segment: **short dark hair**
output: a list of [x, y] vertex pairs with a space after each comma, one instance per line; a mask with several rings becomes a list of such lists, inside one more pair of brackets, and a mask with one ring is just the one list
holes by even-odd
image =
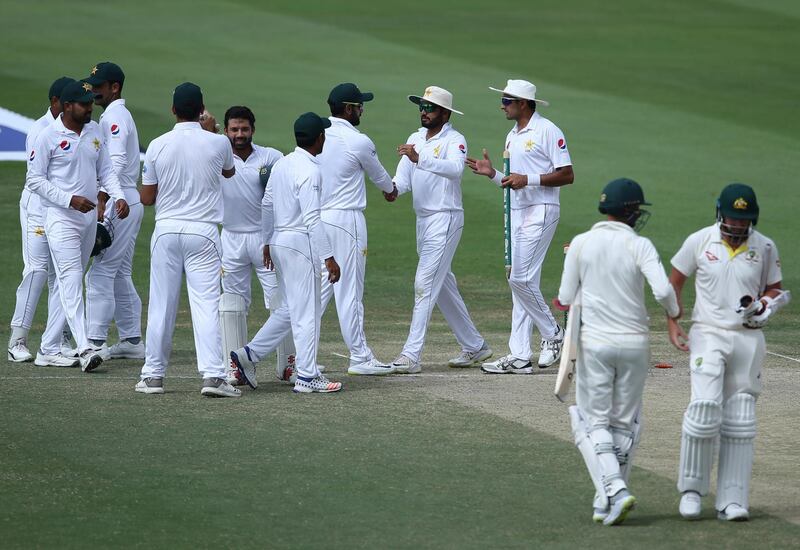
[[228, 127], [229, 120], [234, 119], [244, 119], [248, 120], [252, 129], [255, 129], [255, 117], [252, 111], [247, 106], [232, 106], [225, 112], [224, 119], [224, 127]]
[[190, 121], [198, 119], [203, 110], [203, 107], [199, 105], [185, 105], [175, 106], [175, 115], [180, 119]]
[[299, 136], [295, 135], [297, 147], [309, 147], [313, 145], [317, 140], [319, 136], [312, 138], [305, 136]]
[[330, 111], [332, 116], [338, 116], [344, 113], [345, 109], [345, 103], [339, 102], [331, 103], [329, 102]]

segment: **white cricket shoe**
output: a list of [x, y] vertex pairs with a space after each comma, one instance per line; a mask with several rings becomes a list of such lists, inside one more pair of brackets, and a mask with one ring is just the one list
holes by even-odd
[[609, 511], [609, 507], [602, 508], [598, 507], [594, 507], [593, 510], [592, 520], [596, 523], [602, 523], [608, 515]]
[[164, 394], [163, 382], [163, 378], [157, 378], [149, 377], [141, 380], [135, 385], [135, 391], [140, 393], [151, 394]]
[[[103, 356], [101, 353], [101, 348], [97, 347], [91, 347], [85, 351], [78, 357], [82, 373], [83, 372], [90, 372], [94, 370], [102, 364], [104, 360]], [[105, 352], [107, 353], [108, 349], [106, 346]]]
[[60, 353], [52, 355], [44, 354], [40, 349], [37, 353], [34, 363], [36, 366], [45, 367], [53, 366], [54, 367], [74, 367], [78, 366], [79, 362], [78, 358], [74, 357], [67, 357]]
[[460, 368], [476, 366], [483, 363], [484, 361], [492, 356], [493, 352], [485, 341], [483, 345], [479, 350], [472, 352], [462, 350], [459, 356], [449, 360], [448, 365], [449, 367]]
[[257, 388], [256, 371], [256, 362], [252, 360], [249, 348], [246, 346], [230, 352], [231, 365], [235, 374], [233, 377], [238, 383], [234, 384], [230, 382], [231, 376], [228, 377], [228, 382], [230, 385], [239, 385], [241, 381], [254, 389]]
[[373, 357], [373, 358], [368, 361], [350, 365], [347, 371], [348, 375], [369, 375], [378, 376], [391, 374], [395, 372], [395, 366], [390, 364], [384, 364]]
[[12, 362], [27, 362], [32, 361], [34, 357], [26, 345], [26, 339], [20, 338], [13, 343], [8, 349], [8, 360]]
[[61, 354], [66, 357], [71, 357], [78, 358], [79, 354], [78, 349], [72, 346], [72, 341], [70, 332], [62, 332], [61, 350]]
[[634, 507], [636, 500], [634, 496], [626, 489], [622, 489], [610, 499], [610, 504], [607, 516], [606, 516], [602, 524], [608, 526], [621, 524], [626, 518], [628, 514]]
[[550, 367], [559, 361], [561, 356], [563, 344], [564, 332], [562, 328], [558, 325], [558, 330], [555, 336], [549, 340], [542, 340], [540, 346], [541, 351], [538, 361], [538, 367], [543, 368]]
[[339, 382], [332, 382], [323, 375], [321, 375], [309, 380], [305, 380], [299, 377], [298, 377], [292, 392], [299, 393], [328, 393], [337, 392], [342, 389], [342, 384]]
[[718, 512], [718, 519], [726, 521], [745, 521], [749, 520], [749, 513], [747, 509], [735, 503], [731, 503], [723, 510]]
[[679, 506], [679, 513], [683, 518], [691, 520], [699, 518], [701, 513], [701, 497], [696, 491], [687, 491], [682, 494]]
[[481, 369], [484, 373], [495, 374], [532, 374], [533, 371], [531, 362], [527, 360], [517, 358], [510, 354], [500, 358], [496, 361], [482, 364]]
[[212, 397], [240, 397], [242, 393], [239, 389], [234, 387], [227, 383], [225, 379], [218, 377], [212, 377], [203, 379], [203, 385], [201, 389], [201, 395]]
[[296, 379], [295, 360], [295, 355], [294, 354], [287, 356], [287, 362], [282, 365], [276, 363], [276, 377], [280, 380], [294, 384]]
[[419, 361], [414, 361], [408, 357], [402, 354], [399, 354], [392, 363], [395, 373], [402, 374], [415, 374], [421, 372], [421, 365]]
[[110, 359], [145, 359], [145, 347], [142, 341], [136, 344], [134, 344], [126, 340], [123, 340], [113, 345], [109, 348]]

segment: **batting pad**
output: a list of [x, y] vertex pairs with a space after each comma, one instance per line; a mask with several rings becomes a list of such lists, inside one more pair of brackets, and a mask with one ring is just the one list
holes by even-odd
[[624, 429], [613, 426], [609, 427], [612, 435], [616, 454], [619, 465], [622, 478], [626, 484], [628, 483], [635, 453], [641, 438], [642, 427], [642, 423], [641, 404], [634, 417], [634, 424], [631, 430]]
[[223, 293], [220, 298], [219, 305], [219, 312], [222, 341], [222, 347], [223, 365], [230, 365], [230, 352], [243, 347], [247, 342], [247, 333], [246, 310], [245, 300], [243, 296], [237, 294], [227, 293]]
[[575, 444], [583, 458], [591, 479], [595, 488], [595, 493], [594, 508], [608, 508], [608, 500], [602, 480], [602, 473], [594, 446], [588, 435], [588, 428], [578, 407], [574, 405], [569, 407], [569, 413]]
[[719, 433], [722, 420], [722, 407], [714, 401], [708, 400], [695, 400], [690, 403], [684, 415], [679, 466], [678, 488], [679, 492], [692, 491], [697, 492], [701, 495], [706, 495], [709, 490], [714, 444]]
[[737, 393], [728, 399], [723, 408], [719, 455], [716, 509], [722, 511], [730, 504], [735, 503], [747, 509], [749, 505], [749, 487], [752, 471], [754, 451], [754, 440], [756, 435], [755, 398], [749, 394]]

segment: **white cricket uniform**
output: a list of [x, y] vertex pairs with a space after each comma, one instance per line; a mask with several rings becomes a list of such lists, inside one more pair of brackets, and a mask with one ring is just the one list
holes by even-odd
[[[648, 318], [644, 297], [644, 280], [648, 282], [655, 298], [672, 318], [678, 315], [679, 307], [675, 293], [667, 278], [655, 247], [648, 239], [637, 235], [631, 227], [621, 222], [603, 221], [573, 239], [566, 257], [558, 298], [562, 304], [573, 304], [580, 294], [581, 308], [580, 342], [576, 370], [576, 400], [582, 422], [579, 428], [573, 424], [574, 431], [584, 431], [592, 446], [591, 450], [581, 449], [581, 433], [577, 433], [576, 442], [584, 455], [591, 476], [597, 474], [596, 486], [603, 489], [595, 498], [596, 507], [605, 507], [606, 499], [627, 486], [627, 477], [620, 467], [627, 464], [629, 450], [635, 446], [633, 435], [650, 361]], [[620, 448], [626, 449], [623, 461], [617, 454]]]
[[120, 339], [141, 338], [141, 300], [132, 280], [132, 268], [136, 239], [140, 229], [144, 211], [137, 187], [140, 171], [140, 154], [138, 133], [132, 117], [125, 105], [125, 99], [118, 99], [109, 104], [100, 118], [99, 123], [104, 142], [108, 149], [114, 171], [122, 187], [130, 212], [126, 219], [118, 219], [113, 204], [108, 202], [104, 219], [113, 226], [113, 240], [111, 245], [94, 258], [86, 276], [86, 300], [88, 335], [91, 340], [106, 341], [110, 320], [115, 319]]
[[404, 155], [399, 162], [394, 180], [399, 194], [412, 191], [413, 205], [417, 217], [416, 236], [419, 261], [415, 277], [415, 301], [409, 335], [401, 354], [416, 362], [420, 362], [427, 326], [435, 304], [438, 306], [463, 350], [471, 353], [480, 350], [485, 342], [470, 317], [451, 270], [451, 264], [461, 237], [464, 221], [461, 190], [461, 182], [467, 151], [466, 139], [447, 122], [435, 136], [426, 140], [427, 129], [421, 128], [409, 137], [407, 143], [412, 144], [419, 157], [416, 165]]
[[[24, 186], [20, 201], [20, 221], [22, 232], [22, 250], [24, 266], [21, 283], [17, 289], [15, 310], [11, 322], [11, 327], [30, 329], [44, 284], [48, 282], [48, 324], [54, 327], [59, 326], [63, 327], [66, 320], [60, 304], [60, 299], [44, 226], [43, 210], [39, 196]], [[30, 171], [31, 157], [34, 143], [40, 132], [55, 120], [49, 108], [33, 125], [26, 136], [27, 171]]]
[[[82, 213], [69, 207], [73, 195], [81, 196], [96, 202], [100, 184], [114, 200], [124, 199], [124, 195], [116, 175], [113, 170], [107, 147], [103, 144], [100, 126], [92, 121], [84, 125], [80, 135], [66, 128], [60, 116], [43, 130], [36, 139], [30, 157], [30, 166], [26, 180], [26, 187], [40, 196], [44, 212], [44, 226], [58, 281], [60, 299], [67, 321], [81, 353], [90, 347], [87, 335], [83, 299], [83, 276], [96, 235], [96, 212]], [[62, 324], [49, 324], [42, 338], [41, 351], [49, 355], [60, 353]]]
[[314, 378], [320, 375], [317, 360], [320, 331], [321, 307], [320, 297], [321, 261], [334, 255], [320, 218], [320, 196], [322, 177], [318, 160], [304, 149], [297, 148], [275, 164], [266, 188], [262, 203], [263, 241], [269, 243], [271, 255], [277, 275], [280, 304], [272, 309], [269, 319], [248, 345], [257, 361], [276, 348], [291, 327], [296, 350], [295, 367], [299, 377]]
[[264, 194], [266, 181], [274, 165], [284, 155], [278, 150], [253, 144], [253, 150], [246, 160], [242, 160], [238, 155], [233, 155], [236, 172], [232, 178], [226, 179], [220, 176], [224, 210], [222, 236], [222, 292], [242, 295], [248, 310], [251, 302], [251, 273], [254, 268], [263, 290], [266, 309], [270, 309], [270, 301], [277, 287], [277, 279], [274, 271], [267, 270], [263, 263], [263, 245], [261, 218], [261, 204]]
[[321, 206], [321, 218], [341, 273], [340, 281], [334, 285], [329, 282], [323, 269], [321, 296], [321, 311], [324, 312], [330, 300], [334, 295], [342, 336], [350, 352], [350, 364], [358, 364], [374, 359], [374, 354], [367, 344], [364, 328], [363, 294], [367, 251], [367, 228], [363, 212], [366, 206], [365, 172], [380, 190], [387, 192], [393, 191], [392, 179], [379, 161], [374, 144], [370, 138], [356, 129], [352, 124], [342, 118], [330, 117], [331, 127], [326, 129], [326, 139], [323, 151], [318, 157], [323, 175]]
[[[513, 127], [506, 137], [506, 148], [510, 153], [510, 172], [528, 175], [529, 185], [518, 190], [511, 190], [511, 271], [509, 282], [512, 292], [512, 327], [509, 342], [510, 353], [516, 358], [530, 360], [533, 356], [530, 340], [534, 323], [544, 340], [552, 339], [557, 334], [558, 326], [540, 289], [541, 272], [546, 254], [556, 230], [560, 215], [560, 188], [536, 185], [540, 176], [572, 164], [563, 132], [554, 124], [536, 111], [525, 128]], [[502, 172], [496, 171], [493, 181], [499, 185], [503, 176]]]
[[678, 484], [679, 491], [695, 491], [704, 496], [709, 491], [713, 453], [719, 435], [719, 460], [716, 508], [723, 511], [730, 502], [747, 508], [753, 457], [753, 441], [756, 435], [755, 416], [755, 402], [761, 391], [761, 368], [767, 351], [762, 330], [743, 328], [743, 316], [736, 312], [741, 296], [760, 297], [766, 287], [782, 281], [778, 250], [772, 240], [754, 230], [743, 245], [734, 251], [722, 238], [718, 223], [691, 234], [671, 261], [673, 267], [687, 277], [695, 276], [695, 303], [692, 313], [693, 325], [689, 332], [691, 399], [684, 416]]
[[221, 266], [218, 224], [223, 221], [222, 202], [219, 177], [222, 171], [234, 168], [234, 162], [230, 142], [227, 137], [204, 131], [198, 122], [178, 122], [172, 130], [153, 140], [148, 147], [142, 172], [142, 185], [158, 185], [155, 207], [155, 227], [151, 241], [151, 265], [145, 362], [140, 378], [164, 378], [168, 365], [183, 273], [186, 274], [198, 368], [204, 378], [225, 378], [219, 318], [220, 278]]

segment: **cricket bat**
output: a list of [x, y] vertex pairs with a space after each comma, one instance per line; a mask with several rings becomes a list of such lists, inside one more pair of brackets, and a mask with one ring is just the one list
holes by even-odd
[[554, 395], [559, 401], [564, 402], [569, 392], [571, 384], [575, 374], [575, 370], [580, 333], [581, 312], [580, 293], [580, 288], [576, 294], [575, 302], [570, 306], [568, 320], [566, 326], [561, 358], [554, 391]]
[[[511, 209], [510, 205], [511, 199], [511, 188], [507, 186], [504, 190], [503, 200], [504, 210], [504, 234], [505, 268], [507, 278], [510, 278], [511, 268]], [[503, 156], [504, 176], [510, 176], [510, 152], [504, 149]]]

